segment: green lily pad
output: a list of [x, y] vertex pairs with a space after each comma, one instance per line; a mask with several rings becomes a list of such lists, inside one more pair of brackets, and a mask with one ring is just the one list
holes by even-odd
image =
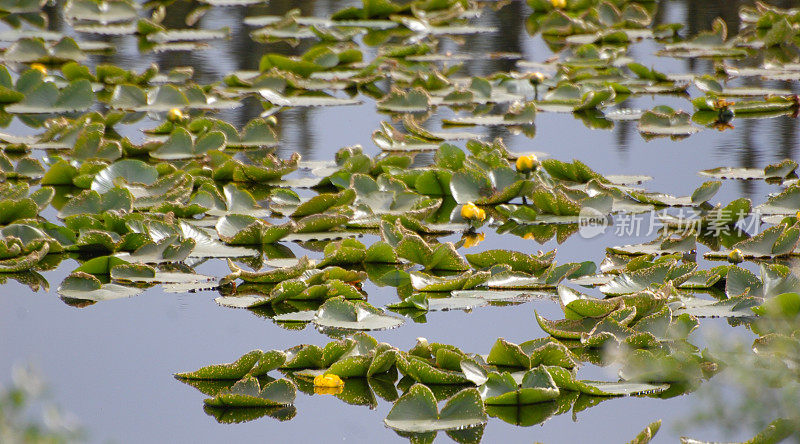
[[382, 310], [376, 308], [364, 302], [350, 302], [342, 297], [338, 297], [327, 300], [320, 308], [314, 317], [313, 322], [321, 327], [350, 330], [379, 330], [395, 328], [405, 323], [403, 319], [385, 314]]
[[387, 426], [398, 431], [420, 433], [441, 430], [447, 430], [460, 429], [485, 423], [487, 419], [480, 395], [475, 388], [463, 390], [450, 398], [441, 411], [438, 410], [436, 399], [429, 388], [421, 384], [414, 384], [394, 405], [384, 421]]
[[520, 384], [508, 373], [490, 373], [485, 383], [477, 388], [486, 405], [525, 405], [551, 401], [558, 397], [560, 392], [549, 372], [543, 367], [538, 367], [525, 373]]
[[72, 82], [60, 91], [55, 84], [50, 82], [45, 82], [26, 93], [24, 99], [4, 108], [7, 112], [19, 114], [39, 114], [62, 113], [87, 110], [95, 103], [95, 95], [88, 80], [83, 79]]
[[82, 272], [76, 272], [71, 274], [62, 282], [57, 291], [62, 297], [77, 300], [91, 301], [96, 302], [124, 298], [133, 296], [142, 292], [142, 289], [114, 284], [102, 284], [98, 278], [90, 274]]
[[222, 392], [213, 398], [207, 399], [204, 401], [206, 405], [217, 407], [264, 407], [293, 404], [296, 396], [296, 388], [294, 384], [287, 379], [281, 379], [270, 382], [261, 387], [258, 380], [254, 377], [250, 376], [242, 379], [235, 384], [228, 390]]

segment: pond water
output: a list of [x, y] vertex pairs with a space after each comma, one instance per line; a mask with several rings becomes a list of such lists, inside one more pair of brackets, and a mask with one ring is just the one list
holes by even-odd
[[[324, 345], [332, 339], [309, 326], [301, 330], [288, 330], [251, 311], [226, 308], [214, 303], [217, 291], [166, 293], [156, 286], [135, 297], [102, 302], [82, 308], [65, 305], [55, 289], [80, 263], [71, 259], [42, 274], [50, 284], [49, 291], [35, 291], [11, 279], [0, 286], [0, 383], [9, 383], [13, 366], [27, 362], [38, 368], [54, 402], [77, 418], [88, 442], [239, 442], [247, 440], [278, 442], [401, 442], [406, 440], [382, 423], [393, 404], [379, 398], [352, 406], [332, 396], [297, 395], [295, 417], [284, 422], [268, 417], [240, 424], [222, 424], [203, 410], [203, 394], [176, 380], [172, 374], [214, 363], [231, 362], [251, 349], [283, 349], [298, 344]], [[559, 160], [579, 159], [601, 174], [651, 175], [646, 188], [685, 197], [707, 179], [696, 172], [721, 166], [759, 168], [786, 159], [798, 159], [798, 122], [790, 116], [733, 121], [735, 128], [722, 132], [706, 130], [679, 141], [666, 138], [644, 140], [634, 122], [617, 122], [612, 129], [592, 129], [570, 114], [540, 112], [536, 117], [534, 137], [497, 126], [469, 128], [489, 139], [501, 137], [511, 152], [539, 151]], [[257, 69], [263, 53], [302, 54], [310, 45], [305, 41], [295, 48], [283, 43], [264, 44], [251, 41], [244, 17], [282, 14], [299, 7], [302, 16], [325, 17], [357, 1], [273, 1], [249, 7], [214, 7], [198, 22], [204, 29], [230, 28], [230, 39], [209, 41], [210, 48], [192, 51], [140, 52], [135, 36], [104, 38], [76, 33], [62, 17], [62, 1], [47, 4], [50, 30], [111, 43], [116, 49], [112, 55], [91, 56], [89, 65], [109, 63], [138, 71], [156, 62], [163, 73], [174, 67], [192, 66], [198, 84], [214, 83], [233, 71]], [[682, 435], [705, 440], [745, 440], [759, 431], [745, 427], [733, 430], [717, 423], [693, 421], [699, 394], [692, 393], [668, 399], [629, 397], [607, 399], [600, 406], [553, 417], [541, 424], [523, 428], [490, 417], [482, 442], [627, 442], [652, 420], [664, 421], [655, 442], [677, 442]], [[428, 313], [425, 323], [409, 320], [398, 329], [370, 332], [375, 338], [407, 351], [421, 337], [456, 346], [467, 352], [486, 353], [499, 336], [516, 343], [544, 336], [534, 317], [534, 309], [549, 319], [561, 318], [561, 307], [549, 298], [522, 304]], [[380, 152], [371, 139], [371, 133], [392, 117], [375, 111], [375, 101], [363, 95], [364, 105], [293, 109], [278, 114], [278, 156], [285, 159], [296, 151], [306, 160], [330, 161], [339, 148], [360, 144], [370, 156]], [[515, 69], [515, 62], [481, 57], [492, 52], [518, 52], [524, 60], [544, 62], [554, 54], [539, 36], [530, 37], [525, 24], [532, 11], [523, 1], [511, 1], [497, 11], [487, 6], [473, 24], [497, 27], [497, 32], [464, 37], [462, 46], [446, 38], [442, 48], [478, 56], [464, 64], [458, 75], [479, 76]], [[645, 219], [639, 233], [616, 226], [589, 240], [575, 234], [559, 244], [554, 238], [544, 243], [483, 229], [485, 240], [468, 252], [503, 248], [531, 253], [556, 249], [559, 263], [603, 260], [608, 246], [643, 242], [653, 239]], [[711, 29], [714, 18], [722, 17], [733, 34], [739, 27], [741, 1], [686, 1], [659, 1], [654, 23], [683, 23], [685, 36]], [[646, 40], [630, 45], [629, 56], [664, 73], [710, 73], [714, 68], [709, 60], [655, 57], [660, 44]], [[758, 204], [782, 187], [759, 181], [725, 181], [713, 201], [724, 203], [743, 196]], [[732, 328], [723, 319], [702, 319], [700, 329], [691, 335], [693, 343], [703, 347], [716, 333], [750, 342], [755, 335], [741, 326]], [[691, 110], [691, 104], [682, 96], [657, 95], [632, 97], [618, 107], [648, 109], [661, 104]], [[240, 108], [218, 112], [217, 116], [239, 128], [264, 111], [257, 100], [247, 99]], [[371, 304], [379, 307], [398, 301], [393, 287], [379, 287], [368, 281], [363, 285]], [[199, 4], [180, 0], [167, 7], [166, 27], [184, 28], [184, 16]], [[140, 129], [157, 126], [164, 116], [154, 116], [116, 129], [137, 142], [145, 139]], [[212, 259], [194, 266], [197, 273], [220, 277], [230, 272], [224, 260]], [[583, 378], [616, 380], [618, 367], [588, 366], [580, 370]], [[798, 83], [746, 79], [747, 86], [788, 89], [798, 95]], [[3, 132], [20, 134], [38, 133], [15, 119]], [[296, 255], [322, 259], [321, 251], [307, 251], [297, 244], [286, 243]], [[430, 122], [453, 116], [453, 110], [439, 109]], [[56, 211], [50, 208], [41, 214], [55, 221]], [[366, 46], [365, 59], [373, 58], [376, 48]], [[456, 243], [460, 233], [438, 239]], [[433, 158], [425, 153], [415, 160], [421, 164]], [[700, 268], [710, 264], [698, 253]], [[450, 442], [442, 431], [436, 442]]]

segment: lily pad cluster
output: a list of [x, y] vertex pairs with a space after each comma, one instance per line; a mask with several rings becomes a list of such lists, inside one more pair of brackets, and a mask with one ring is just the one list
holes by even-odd
[[[224, 419], [238, 418], [243, 421], [267, 414], [275, 415], [275, 410], [265, 410], [259, 415], [256, 409], [292, 405], [296, 388], [309, 395], [333, 395], [349, 404], [373, 406], [379, 397], [394, 404], [384, 423], [400, 434], [421, 437], [445, 430], [452, 437], [462, 433], [481, 434], [489, 415], [512, 421], [509, 409], [525, 411], [526, 419], [542, 421], [575, 408], [575, 413], [612, 396], [647, 396], [663, 392], [669, 385], [623, 381], [583, 381], [575, 376], [576, 358], [567, 347], [553, 339], [534, 340], [519, 346], [500, 339], [487, 355], [469, 354], [447, 344], [429, 343], [422, 338], [410, 351], [403, 351], [360, 332], [351, 337], [331, 342], [323, 347], [305, 344], [285, 350], [251, 351], [232, 363], [204, 367], [194, 371], [176, 374], [176, 378], [209, 396], [205, 403], [218, 418], [226, 408]], [[277, 380], [268, 374], [275, 369], [285, 376]], [[437, 406], [438, 400], [448, 399], [441, 411]], [[342, 385], [326, 384], [326, 380], [343, 381]]]

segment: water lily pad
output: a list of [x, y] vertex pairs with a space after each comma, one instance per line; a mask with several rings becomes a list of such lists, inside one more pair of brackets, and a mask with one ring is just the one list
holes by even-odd
[[264, 221], [255, 217], [241, 214], [229, 214], [220, 218], [215, 226], [217, 232], [221, 240], [230, 245], [264, 245], [274, 243], [283, 238], [294, 230], [296, 226], [292, 221], [281, 225], [271, 225]]
[[723, 317], [727, 318], [746, 317], [754, 316], [751, 308], [760, 304], [761, 302], [760, 298], [744, 295], [721, 301], [711, 300], [694, 297], [680, 297], [674, 311], [677, 314], [687, 313], [697, 317]]
[[105, 212], [112, 211], [130, 212], [133, 207], [133, 199], [129, 191], [118, 187], [114, 187], [101, 195], [96, 190], [86, 190], [71, 199], [64, 205], [59, 213], [59, 217], [64, 218], [73, 215], [86, 214], [101, 214]]
[[143, 290], [133, 287], [124, 286], [116, 284], [102, 284], [98, 278], [90, 274], [82, 272], [75, 272], [70, 275], [62, 282], [57, 291], [62, 297], [72, 299], [98, 302], [129, 297], [139, 294]]
[[88, 110], [94, 103], [96, 97], [88, 80], [83, 79], [74, 81], [60, 91], [54, 83], [45, 82], [25, 94], [25, 98], [17, 103], [8, 106], [4, 109], [10, 113], [25, 114], [39, 114], [62, 113]]
[[74, 20], [100, 22], [104, 24], [109, 23], [125, 22], [137, 18], [138, 14], [138, 5], [132, 2], [122, 1], [97, 2], [89, 0], [73, 0], [68, 2], [64, 11], [65, 17]]
[[486, 360], [488, 364], [506, 367], [514, 367], [529, 370], [542, 365], [555, 365], [567, 368], [572, 368], [576, 366], [576, 360], [570, 351], [562, 344], [550, 338], [546, 338], [539, 340], [532, 340], [518, 345], [499, 338], [492, 347]]
[[139, 160], [129, 159], [116, 162], [96, 174], [91, 186], [91, 190], [97, 191], [98, 193], [103, 194], [118, 186], [123, 187], [129, 184], [136, 184], [151, 185], [158, 177], [158, 172], [155, 167], [149, 165]]
[[490, 373], [485, 383], [481, 385], [478, 389], [486, 405], [524, 405], [550, 401], [559, 396], [560, 392], [549, 372], [542, 366], [525, 373], [520, 384], [508, 373]]
[[547, 370], [560, 389], [573, 390], [596, 396], [631, 396], [641, 394], [651, 394], [661, 392], [670, 387], [666, 384], [652, 384], [635, 382], [619, 381], [621, 382], [601, 381], [578, 380], [566, 369], [550, 366]]
[[313, 320], [315, 324], [321, 327], [325, 327], [350, 330], [378, 330], [395, 328], [401, 325], [405, 322], [403, 319], [385, 314], [382, 310], [376, 308], [364, 302], [350, 302], [341, 297], [326, 300], [317, 312]]
[[431, 98], [427, 92], [421, 88], [417, 88], [406, 92], [395, 89], [391, 92], [377, 104], [378, 108], [383, 110], [395, 112], [422, 112], [427, 111], [430, 105]]
[[440, 430], [460, 429], [485, 423], [486, 415], [480, 395], [475, 388], [463, 390], [450, 398], [441, 411], [438, 410], [436, 399], [431, 391], [427, 386], [420, 384], [415, 384], [396, 402], [384, 421], [388, 427], [399, 431], [419, 433]]
[[749, 168], [738, 168], [722, 167], [700, 171], [701, 175], [716, 177], [722, 179], [742, 179], [746, 180], [753, 179], [781, 179], [791, 176], [797, 168], [797, 163], [788, 158], [780, 163], [769, 165], [763, 169]]
[[156, 159], [169, 160], [185, 159], [203, 156], [210, 151], [222, 149], [225, 147], [226, 139], [225, 135], [220, 131], [211, 131], [195, 139], [193, 139], [190, 133], [182, 128], [177, 128], [164, 143], [149, 154]]
[[308, 93], [301, 95], [286, 96], [274, 91], [270, 89], [260, 89], [259, 94], [270, 103], [276, 106], [287, 107], [308, 107], [356, 105], [362, 102], [357, 99], [353, 99], [337, 97], [324, 93]]
[[82, 61], [86, 59], [87, 55], [73, 38], [69, 37], [64, 37], [56, 42], [47, 42], [40, 38], [22, 38], [15, 41], [12, 45], [8, 47], [3, 55], [3, 59], [7, 62], [12, 63], [32, 63], [36, 62], [43, 63], [61, 63], [69, 61]]
[[260, 350], [254, 350], [244, 355], [234, 362], [229, 364], [222, 364], [207, 366], [191, 372], [177, 373], [175, 376], [180, 379], [226, 380], [239, 380], [246, 376], [260, 360], [265, 353]]
[[282, 405], [289, 405], [294, 402], [296, 395], [296, 387], [289, 379], [281, 379], [270, 382], [261, 387], [257, 378], [251, 376], [242, 379], [235, 384], [227, 391], [222, 392], [213, 398], [207, 399], [204, 401], [206, 405], [218, 407], [264, 407]]
[[674, 138], [685, 137], [697, 132], [701, 129], [691, 124], [691, 115], [681, 111], [676, 111], [666, 106], [660, 106], [644, 113], [639, 120], [639, 130], [643, 135], [650, 136], [669, 136]]
[[490, 250], [476, 254], [467, 254], [466, 259], [473, 267], [480, 268], [486, 268], [500, 264], [506, 264], [510, 266], [512, 271], [519, 271], [534, 274], [538, 273], [550, 266], [553, 262], [555, 255], [555, 251], [539, 255], [529, 255], [521, 252], [502, 250]]

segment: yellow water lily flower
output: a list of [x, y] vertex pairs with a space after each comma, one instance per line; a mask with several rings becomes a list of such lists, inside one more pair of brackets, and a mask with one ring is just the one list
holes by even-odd
[[38, 71], [44, 75], [47, 75], [48, 73], [47, 69], [43, 64], [39, 63], [34, 63], [30, 65], [31, 70], [32, 69]]
[[740, 263], [744, 260], [743, 256], [740, 250], [739, 249], [735, 249], [731, 251], [730, 251], [728, 255], [728, 261], [735, 264]]
[[167, 119], [171, 122], [179, 122], [183, 120], [185, 116], [184, 115], [182, 111], [178, 108], [173, 108], [171, 109], [170, 109], [167, 115]]
[[332, 374], [322, 374], [324, 375], [319, 375], [314, 378], [314, 386], [322, 388], [340, 388], [344, 386], [344, 382], [342, 380], [338, 375]]
[[535, 155], [531, 154], [532, 155], [524, 155], [517, 158], [516, 163], [516, 168], [518, 172], [524, 173], [528, 173], [532, 171], [539, 165], [539, 161]]
[[551, 0], [551, 5], [556, 9], [562, 9], [566, 8], [567, 3], [566, 0]]
[[471, 248], [478, 245], [478, 244], [486, 239], [484, 233], [477, 233], [475, 234], [469, 234], [465, 235], [462, 239], [464, 240], [463, 247], [466, 248]]
[[463, 205], [461, 211], [461, 215], [464, 219], [469, 220], [474, 220], [483, 221], [486, 216], [485, 211], [477, 206], [471, 202], [466, 203], [468, 204]]
[[726, 108], [735, 104], [735, 102], [726, 100], [725, 98], [716, 98], [714, 104], [714, 108], [719, 109]]
[[543, 82], [545, 78], [543, 74], [540, 72], [534, 72], [530, 74], [529, 75], [529, 81], [534, 84], [539, 84]]

